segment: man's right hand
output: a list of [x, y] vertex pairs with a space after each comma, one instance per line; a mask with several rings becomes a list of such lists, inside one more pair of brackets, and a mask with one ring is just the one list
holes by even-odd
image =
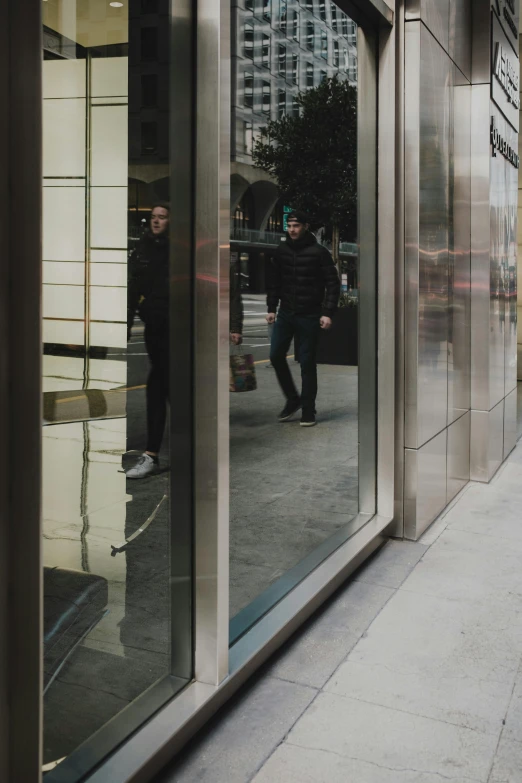
[[276, 318], [276, 314], [274, 313], [268, 313], [266, 316], [266, 320], [268, 324], [272, 324], [275, 322]]

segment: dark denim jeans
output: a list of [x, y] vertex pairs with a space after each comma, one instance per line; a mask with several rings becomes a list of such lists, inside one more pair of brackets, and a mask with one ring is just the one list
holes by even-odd
[[296, 314], [280, 309], [272, 334], [270, 360], [275, 370], [280, 386], [287, 400], [292, 401], [299, 399], [299, 394], [295, 386], [286, 357], [292, 339], [296, 338], [299, 345], [298, 359], [301, 366], [302, 386], [301, 400], [303, 411], [311, 414], [315, 413], [315, 402], [317, 394], [317, 373], [316, 354], [320, 328], [320, 313], [310, 314]]

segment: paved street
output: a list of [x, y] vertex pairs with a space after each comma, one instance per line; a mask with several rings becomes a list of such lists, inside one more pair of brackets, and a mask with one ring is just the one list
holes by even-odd
[[522, 446], [518, 447], [490, 485], [470, 484], [417, 543], [390, 541], [318, 612], [200, 736], [195, 739], [180, 758], [158, 778], [157, 783], [415, 783], [522, 783]]

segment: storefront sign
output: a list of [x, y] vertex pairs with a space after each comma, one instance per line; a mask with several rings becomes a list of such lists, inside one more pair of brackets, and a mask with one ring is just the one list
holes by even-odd
[[519, 0], [494, 0], [493, 7], [496, 12], [505, 31], [518, 52], [519, 10]]
[[491, 116], [491, 138], [492, 156], [496, 158], [497, 151], [517, 169], [520, 167], [520, 161], [518, 153], [499, 132], [497, 128], [494, 116]]
[[491, 89], [492, 99], [506, 118], [517, 132], [519, 128], [520, 96], [520, 87], [519, 80], [520, 68], [519, 61], [507, 39], [505, 34], [494, 13], [492, 17], [493, 29], [492, 54]]

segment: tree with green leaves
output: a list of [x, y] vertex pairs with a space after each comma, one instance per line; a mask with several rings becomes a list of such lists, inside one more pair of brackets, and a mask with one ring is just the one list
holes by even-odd
[[339, 241], [356, 241], [357, 226], [357, 89], [335, 75], [316, 87], [300, 93], [297, 98], [299, 116], [287, 116], [270, 122], [262, 129], [253, 149], [253, 164], [273, 176], [286, 203], [294, 209], [302, 210], [309, 214], [314, 228], [324, 227], [332, 239], [333, 258], [339, 269]]

